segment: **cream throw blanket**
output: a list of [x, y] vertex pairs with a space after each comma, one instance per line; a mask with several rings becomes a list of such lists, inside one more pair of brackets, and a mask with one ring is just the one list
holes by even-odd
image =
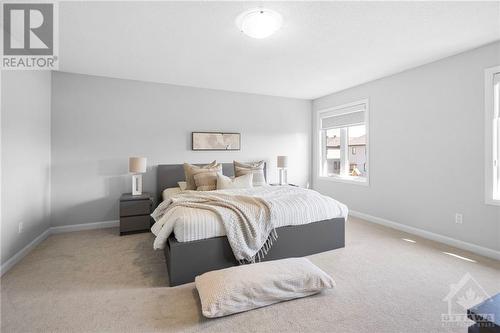
[[275, 218], [269, 203], [263, 199], [258, 197], [242, 195], [232, 195], [223, 193], [209, 192], [189, 192], [177, 195], [172, 198], [161, 203], [152, 215], [156, 222], [164, 218], [177, 207], [181, 206], [209, 210], [219, 215], [226, 231], [227, 237], [236, 259], [242, 263], [260, 261], [267, 253], [273, 242], [277, 237], [274, 224]]

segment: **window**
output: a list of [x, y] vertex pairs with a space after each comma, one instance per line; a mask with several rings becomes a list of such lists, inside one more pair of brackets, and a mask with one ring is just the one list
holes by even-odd
[[318, 111], [319, 145], [320, 146], [319, 177], [348, 182], [361, 183], [368, 184], [368, 101], [364, 100], [357, 102], [324, 110]]
[[500, 205], [500, 129], [500, 66], [485, 70], [485, 135], [486, 157], [485, 166], [486, 176], [485, 178], [486, 182], [485, 186], [486, 192], [486, 203]]

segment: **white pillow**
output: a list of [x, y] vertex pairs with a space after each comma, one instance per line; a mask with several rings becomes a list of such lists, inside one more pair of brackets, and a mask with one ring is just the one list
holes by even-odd
[[217, 190], [226, 189], [250, 188], [253, 187], [253, 175], [254, 174], [250, 173], [245, 175], [233, 178], [228, 177], [221, 174], [217, 174]]
[[180, 187], [176, 187], [174, 188], [168, 188], [163, 191], [162, 194], [163, 201], [170, 199], [173, 196], [183, 191], [181, 189]]
[[187, 182], [185, 181], [180, 181], [177, 183], [182, 191], [186, 190], [187, 186]]
[[256, 162], [244, 163], [233, 161], [234, 169], [234, 173], [236, 177], [238, 177], [249, 173], [253, 173], [253, 186], [262, 186], [266, 185], [266, 181], [264, 173], [265, 160]]
[[290, 258], [286, 259], [237, 266], [225, 269], [207, 272], [195, 278], [195, 283], [200, 297], [203, 316], [211, 318], [219, 317], [249, 310], [283, 301], [311, 295], [319, 292], [324, 289], [333, 288], [335, 284], [332, 278], [305, 258]]

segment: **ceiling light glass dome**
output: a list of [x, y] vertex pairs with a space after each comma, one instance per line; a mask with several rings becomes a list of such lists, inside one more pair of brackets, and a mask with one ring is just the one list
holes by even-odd
[[260, 8], [256, 8], [244, 12], [237, 17], [236, 22], [237, 28], [250, 37], [260, 39], [268, 37], [280, 29], [282, 22], [282, 16], [276, 12], [268, 9]]

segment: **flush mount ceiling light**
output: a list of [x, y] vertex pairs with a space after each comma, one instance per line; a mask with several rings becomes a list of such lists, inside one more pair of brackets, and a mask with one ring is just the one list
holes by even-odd
[[268, 9], [260, 8], [256, 8], [244, 12], [237, 17], [236, 22], [237, 28], [250, 37], [260, 39], [268, 37], [280, 29], [282, 22], [282, 16], [276, 12]]

